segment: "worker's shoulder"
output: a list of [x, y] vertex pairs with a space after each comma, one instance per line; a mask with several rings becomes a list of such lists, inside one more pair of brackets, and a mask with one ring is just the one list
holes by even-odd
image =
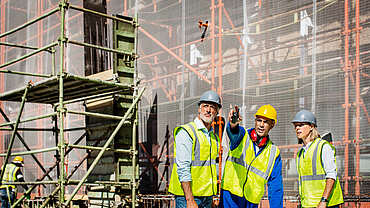
[[187, 131], [193, 129], [195, 129], [196, 131], [197, 127], [197, 126], [195, 122], [193, 121], [191, 122], [189, 122], [176, 127], [175, 128], [174, 130], [177, 131], [183, 130]]
[[195, 124], [193, 123], [195, 122], [191, 122], [184, 124], [176, 127], [174, 130], [174, 136], [177, 137], [190, 137], [191, 139], [191, 134], [193, 134], [193, 130], [194, 128], [194, 132], [195, 132], [197, 128]]

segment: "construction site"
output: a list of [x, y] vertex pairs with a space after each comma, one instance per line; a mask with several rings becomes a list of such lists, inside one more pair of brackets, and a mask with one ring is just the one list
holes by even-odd
[[[370, 0], [252, 0], [248, 1], [218, 0], [0, 0], [0, 166], [5, 167], [16, 155], [24, 158], [23, 176], [26, 182], [13, 182], [12, 185], [29, 185], [27, 190], [19, 190], [13, 207], [169, 207], [175, 207], [174, 197], [168, 190], [174, 159], [174, 128], [191, 121], [198, 115], [198, 102], [202, 93], [212, 89], [220, 95], [223, 107], [212, 126], [220, 139], [220, 158], [224, 158], [228, 151], [228, 139], [224, 132], [230, 105], [238, 105], [243, 119], [241, 125], [248, 129], [254, 127], [254, 115], [261, 105], [270, 104], [276, 108], [278, 120], [269, 137], [280, 148], [284, 190], [284, 207], [295, 208], [298, 204], [298, 176], [295, 159], [300, 147], [291, 121], [298, 111], [305, 109], [316, 114], [319, 133], [331, 133], [336, 152], [337, 171], [343, 193], [344, 203], [341, 207], [370, 207], [370, 87]], [[258, 207], [269, 207], [267, 192]], [[218, 162], [218, 178], [222, 175], [223, 159]]]

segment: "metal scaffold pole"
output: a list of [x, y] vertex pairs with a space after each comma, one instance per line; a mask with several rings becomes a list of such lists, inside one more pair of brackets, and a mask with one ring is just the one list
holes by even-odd
[[[181, 72], [182, 77], [181, 92], [180, 103], [181, 117], [181, 123], [184, 123], [185, 121], [185, 104], [184, 100], [186, 95], [185, 94], [185, 70], [186, 72], [185, 64], [183, 64], [182, 67], [182, 74]], [[185, 15], [186, 9], [186, 2], [184, 1], [181, 2], [182, 6], [182, 15], [181, 22], [182, 26], [181, 35], [181, 42], [183, 45], [181, 48], [181, 56], [184, 61], [185, 59], [185, 48], [186, 50], [185, 43], [185, 31], [186, 27], [185, 25], [185, 21], [186, 13]]]
[[344, 195], [348, 195], [349, 191], [348, 192], [349, 186], [349, 132], [349, 113], [350, 109], [349, 96], [349, 32], [349, 19], [348, 15], [349, 11], [348, 4], [348, 0], [344, 0], [344, 16], [345, 14], [344, 21], [344, 47], [345, 45], [344, 52], [344, 73], [345, 78], [344, 79], [345, 83], [344, 102], [344, 106], [345, 110], [344, 115], [344, 123], [345, 121], [344, 132], [343, 141], [345, 145], [344, 154], [344, 191], [343, 189]]
[[[354, 144], [355, 142], [356, 156], [356, 177], [355, 194], [356, 196], [360, 196], [361, 192], [360, 179], [360, 145], [361, 141], [360, 136], [360, 107], [361, 103], [360, 84], [360, 79], [361, 81], [360, 74], [360, 67], [361, 62], [360, 61], [360, 32], [362, 28], [361, 26], [360, 28], [360, 2], [359, 0], [355, 0], [355, 4], [356, 28], [355, 27], [356, 35], [356, 54], [355, 58], [356, 82], [355, 86], [356, 98], [356, 124], [355, 139]], [[355, 206], [359, 207], [359, 203]]]
[[[137, 169], [136, 169], [138, 157], [137, 144], [137, 140], [138, 136], [136, 135], [139, 135], [137, 131], [138, 127], [138, 121], [139, 117], [138, 113], [139, 107], [138, 103], [136, 104], [135, 105], [135, 112], [134, 110], [135, 115], [135, 119], [133, 123], [132, 144], [132, 177], [131, 181], [132, 185], [132, 208], [135, 208], [137, 204], [136, 196], [138, 187], [138, 184], [136, 180], [136, 173]], [[134, 78], [134, 85], [135, 87], [134, 96], [137, 96], [138, 91], [137, 90], [138, 88], [137, 84], [139, 79], [138, 74], [137, 61], [135, 61], [135, 66], [134, 71], [135, 69]], [[134, 47], [135, 54], [137, 54], [138, 50], [138, 38], [135, 38]], [[138, 14], [136, 8], [135, 9], [135, 17], [134, 21], [138, 24]], [[136, 37], [138, 37], [138, 31], [136, 28]], [[136, 6], [137, 5], [137, 1], [135, 1]]]
[[317, 4], [316, 0], [313, 0], [313, 23], [312, 36], [313, 34], [312, 43], [312, 97], [311, 110], [314, 114], [316, 110], [316, 50], [317, 48], [316, 43], [317, 25]]
[[65, 151], [64, 128], [64, 118], [65, 112], [63, 101], [63, 81], [64, 75], [63, 77], [64, 71], [64, 45], [66, 41], [65, 32], [65, 16], [67, 4], [65, 0], [61, 0], [59, 4], [61, 21], [60, 30], [59, 44], [60, 50], [60, 69], [58, 74], [59, 82], [59, 104], [57, 108], [57, 115], [59, 122], [59, 142], [58, 146], [60, 157], [60, 171], [59, 182], [60, 190], [59, 197], [60, 204], [63, 204], [65, 200], [64, 195], [65, 197], [65, 169], [64, 165], [65, 159]]
[[134, 208], [135, 208], [137, 203], [136, 200], [137, 183], [136, 180], [136, 174], [137, 168], [136, 170], [137, 162], [137, 155], [138, 153], [136, 145], [137, 129], [138, 115], [138, 111], [137, 104], [135, 104], [134, 119], [133, 125], [132, 142], [132, 177], [131, 181], [132, 189], [132, 202], [131, 207]]
[[[242, 80], [243, 80], [241, 84], [242, 84], [242, 111], [241, 109], [243, 119], [246, 119], [246, 89], [247, 85], [246, 82], [247, 78], [248, 62], [248, 31], [249, 33], [248, 25], [247, 6], [247, 0], [244, 0], [243, 3], [243, 11], [244, 21], [243, 28], [243, 42], [244, 46], [243, 55], [243, 65], [242, 72], [243, 70], [242, 76], [243, 74]], [[243, 126], [245, 127], [246, 126], [246, 122], [243, 122]]]

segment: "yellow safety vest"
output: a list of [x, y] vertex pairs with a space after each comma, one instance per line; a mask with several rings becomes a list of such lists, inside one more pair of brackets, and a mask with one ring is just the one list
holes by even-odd
[[[176, 151], [182, 151], [176, 149], [176, 136], [180, 129], [183, 129], [189, 134], [193, 141], [192, 151], [191, 174], [192, 179], [191, 184], [192, 192], [194, 196], [211, 196], [217, 194], [217, 182], [216, 163], [216, 159], [218, 155], [218, 146], [219, 140], [217, 136], [215, 136], [213, 132], [210, 134], [211, 138], [211, 144], [202, 131], [196, 127], [194, 121], [179, 127], [175, 128], [174, 133], [175, 140], [174, 147], [174, 160], [176, 157]], [[176, 163], [174, 163], [169, 186], [169, 192], [173, 194], [183, 196], [184, 194], [181, 184], [178, 177], [177, 171], [177, 167]]]
[[253, 145], [253, 141], [249, 138], [249, 134], [247, 132], [238, 147], [230, 151], [225, 164], [223, 178], [221, 185], [222, 189], [230, 191], [231, 193], [240, 197], [245, 197], [249, 202], [257, 204], [259, 203], [265, 192], [265, 186], [270, 176], [276, 160], [280, 153], [279, 149], [269, 141], [268, 142], [260, 154], [256, 157]]
[[[316, 138], [312, 143], [303, 157], [303, 147], [298, 151], [296, 159], [297, 169], [299, 176], [299, 192], [301, 199], [301, 205], [304, 207], [315, 207], [319, 204], [326, 185], [326, 176], [325, 171], [323, 167], [322, 160], [322, 149], [324, 144], [329, 144], [335, 152], [335, 147], [326, 141], [320, 138]], [[332, 206], [337, 205], [343, 203], [343, 196], [342, 192], [338, 178], [337, 178], [334, 185], [331, 193], [328, 198], [328, 202], [327, 206]]]
[[[3, 176], [2, 183], [15, 182], [17, 180], [16, 175], [16, 174], [19, 169], [19, 167], [11, 163], [5, 166], [5, 171]], [[15, 190], [16, 190], [16, 186], [14, 185], [1, 185], [0, 188], [4, 188], [11, 187]]]

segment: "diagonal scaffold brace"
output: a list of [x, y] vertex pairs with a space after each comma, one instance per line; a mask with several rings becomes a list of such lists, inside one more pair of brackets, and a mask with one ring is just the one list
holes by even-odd
[[[4, 163], [2, 167], [2, 170], [5, 170], [5, 166], [7, 165], [9, 157], [10, 157], [12, 147], [14, 143], [15, 138], [20, 121], [20, 119], [22, 115], [25, 103], [27, 99], [26, 99], [29, 88], [32, 86], [30, 81], [24, 91], [21, 104], [19, 111], [14, 127], [10, 141], [8, 147], [6, 156], [4, 160]], [[3, 178], [5, 171], [1, 171], [0, 178], [0, 185]]]
[[98, 163], [105, 151], [111, 143], [116, 135], [127, 119], [131, 113], [131, 111], [135, 108], [137, 104], [144, 92], [145, 88], [142, 88], [128, 110], [127, 111], [109, 138], [104, 145], [103, 148], [96, 157], [89, 168], [84, 176], [80, 181], [77, 186], [73, 191], [69, 198], [64, 204], [66, 206], [68, 205], [86, 180], [87, 178]]

